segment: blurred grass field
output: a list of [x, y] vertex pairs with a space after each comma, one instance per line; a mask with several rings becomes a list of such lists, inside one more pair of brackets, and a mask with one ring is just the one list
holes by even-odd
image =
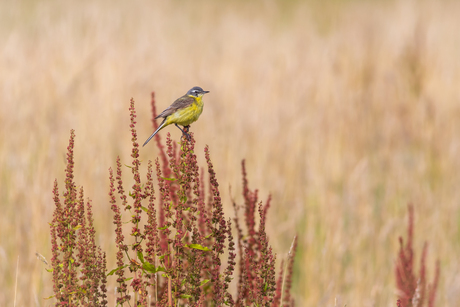
[[[204, 161], [202, 148], [208, 143], [228, 214], [232, 214], [230, 196], [241, 202], [241, 160], [246, 158], [250, 188], [258, 188], [263, 200], [271, 193], [274, 197], [266, 229], [279, 260], [286, 255], [295, 232], [300, 236], [296, 265], [294, 293], [298, 306], [334, 306], [336, 298], [341, 306], [396, 306], [394, 267], [398, 246], [398, 237], [406, 232], [408, 201], [415, 205], [415, 243], [418, 263], [423, 240], [429, 241], [428, 278], [432, 280], [435, 260], [441, 260], [441, 279], [436, 306], [458, 306], [460, 299], [460, 118], [460, 3], [453, 1], [256, 1], [248, 3], [241, 1], [25, 1], [5, 1], [0, 4], [0, 284], [0, 306], [11, 306], [17, 289], [16, 306], [49, 306], [53, 303], [42, 299], [52, 295], [51, 276], [35, 256], [35, 251], [51, 259], [49, 229], [53, 207], [51, 188], [55, 177], [63, 187], [66, 149], [71, 129], [76, 130], [75, 179], [93, 202], [99, 244], [110, 253], [114, 248], [114, 230], [108, 198], [108, 168], [114, 166], [117, 154], [125, 164], [130, 164], [129, 98], [136, 100], [139, 144], [151, 134], [150, 92], [154, 90], [160, 111], [196, 84], [212, 92], [204, 97], [205, 108], [200, 120], [192, 125], [200, 161]], [[146, 173], [146, 162], [157, 157], [157, 148], [151, 144], [140, 150]], [[178, 140], [181, 132], [170, 126], [160, 133], [163, 139], [168, 131]], [[109, 269], [114, 267], [113, 255], [109, 255]]]

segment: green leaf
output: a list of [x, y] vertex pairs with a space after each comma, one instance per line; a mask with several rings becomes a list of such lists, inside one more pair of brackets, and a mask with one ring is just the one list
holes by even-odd
[[148, 261], [144, 261], [146, 262], [143, 262], [142, 268], [148, 272], [154, 274], [161, 271], [163, 272], [165, 271], [164, 267], [158, 266], [157, 268], [153, 265], [148, 262]]
[[146, 207], [142, 206], [141, 205], [141, 209], [147, 213], [149, 213], [149, 211]]
[[83, 225], [78, 225], [74, 227], [73, 230], [77, 230], [83, 227], [81, 226]]
[[202, 245], [198, 244], [191, 244], [187, 245], [184, 245], [190, 248], [196, 249], [204, 251], [209, 251], [211, 250], [207, 247], [203, 247]]
[[200, 284], [200, 286], [202, 286], [211, 281], [209, 280], [211, 279], [207, 279], [203, 280]]
[[163, 230], [168, 228], [168, 226], [166, 225], [162, 227], [157, 228], [159, 229], [157, 230]]
[[180, 295], [181, 298], [185, 298], [190, 299], [188, 298], [193, 298], [193, 296], [185, 294]]
[[174, 178], [160, 177], [163, 179], [169, 181], [175, 181], [178, 179]]
[[125, 164], [123, 165], [128, 168], [132, 168], [133, 167]]
[[119, 270], [126, 268], [128, 265], [124, 265], [124, 266], [119, 267], [110, 271], [107, 275], [107, 276], [111, 276], [112, 275]]
[[142, 268], [147, 271], [151, 273], [156, 273], [156, 269], [155, 266], [146, 261], [144, 262], [143, 263]]
[[134, 278], [132, 277], [128, 278], [127, 278], [123, 280], [125, 282], [130, 280]]
[[137, 255], [139, 259], [141, 262], [142, 263], [146, 262], [144, 261], [144, 257], [141, 251], [137, 251]]
[[51, 296], [43, 299], [47, 300], [55, 297], [55, 295]]

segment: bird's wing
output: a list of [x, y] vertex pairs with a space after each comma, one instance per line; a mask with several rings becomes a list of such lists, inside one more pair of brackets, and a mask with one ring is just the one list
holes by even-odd
[[181, 97], [179, 98], [175, 101], [166, 109], [160, 114], [155, 118], [161, 118], [159, 117], [165, 118], [174, 113], [178, 110], [185, 108], [191, 105], [191, 104], [196, 100], [192, 97], [184, 96], [186, 97]]

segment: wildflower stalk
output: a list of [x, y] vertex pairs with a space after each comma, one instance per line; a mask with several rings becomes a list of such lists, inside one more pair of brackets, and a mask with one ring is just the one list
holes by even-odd
[[75, 306], [79, 305], [94, 306], [107, 306], [105, 279], [102, 275], [105, 270], [105, 265], [103, 259], [105, 255], [100, 251], [97, 256], [96, 252], [98, 248], [95, 241], [95, 235], [90, 200], [85, 204], [83, 188], [80, 187], [78, 195], [73, 173], [74, 165], [74, 153], [75, 134], [72, 129], [68, 147], [65, 185], [66, 189], [63, 195], [63, 204], [61, 204], [57, 180], [55, 181], [53, 191], [53, 198], [55, 205], [55, 209], [50, 227], [53, 257], [51, 261], [53, 276], [53, 284], [54, 296], [57, 301], [56, 306]]
[[425, 302], [427, 307], [433, 307], [440, 274], [439, 261], [437, 261], [436, 266], [435, 275], [433, 283], [426, 285], [426, 258], [428, 247], [427, 243], [425, 243], [422, 250], [422, 254], [420, 262], [420, 270], [417, 278], [415, 271], [415, 267], [414, 263], [415, 253], [413, 248], [414, 226], [414, 210], [413, 205], [409, 204], [408, 207], [409, 216], [408, 220], [407, 237], [407, 242], [405, 245], [402, 237], [399, 238], [400, 247], [395, 267], [396, 283], [399, 291], [398, 300], [399, 304], [404, 307], [415, 306], [421, 307], [425, 306]]
[[[152, 300], [149, 306], [244, 306], [252, 304], [258, 306], [279, 306], [280, 298], [274, 271], [276, 256], [271, 249], [265, 228], [270, 199], [264, 205], [258, 201], [258, 193], [249, 189], [243, 161], [244, 224], [237, 216], [233, 220], [225, 217], [217, 179], [208, 145], [204, 150], [207, 172], [198, 166], [194, 135], [190, 132], [190, 139], [184, 138], [178, 143], [172, 141], [170, 134], [166, 134], [166, 146], [161, 145], [159, 133], [155, 136], [160, 154], [154, 161], [148, 161], [145, 182], [140, 177], [141, 165], [137, 140], [135, 103], [131, 98], [130, 105], [131, 155], [132, 161], [128, 164], [134, 183], [128, 192], [124, 186], [121, 158], [117, 156], [115, 169], [109, 168], [109, 201], [113, 216], [116, 248], [116, 267], [107, 273], [106, 268], [106, 255], [96, 244], [91, 201], [85, 201], [83, 188], [77, 188], [73, 180], [73, 150], [75, 134], [72, 130], [68, 149], [65, 188], [65, 192], [61, 201], [57, 182], [54, 183], [53, 194], [55, 209], [51, 225], [52, 259], [54, 292], [59, 306], [107, 306], [106, 287], [107, 277], [116, 276], [117, 288], [116, 306], [147, 306], [149, 296]], [[238, 292], [236, 301], [229, 291], [238, 257], [240, 256], [240, 275], [237, 286]], [[130, 227], [129, 238], [123, 235], [123, 227]], [[154, 93], [152, 93], [153, 117], [156, 117]], [[232, 233], [232, 223], [236, 230], [236, 243]], [[255, 219], [257, 212], [260, 220], [258, 230]], [[276, 293], [278, 305], [271, 305]], [[226, 264], [220, 259], [228, 252]], [[155, 194], [154, 179], [158, 185]], [[234, 203], [236, 215], [239, 207]], [[235, 243], [239, 248], [239, 254], [235, 250]], [[245, 226], [248, 234], [242, 234]]]

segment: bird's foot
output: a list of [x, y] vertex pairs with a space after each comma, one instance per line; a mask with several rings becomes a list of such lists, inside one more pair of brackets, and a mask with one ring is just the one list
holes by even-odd
[[183, 131], [183, 137], [184, 135], [189, 142], [191, 141], [191, 135], [188, 133], [189, 131], [190, 126], [188, 125], [189, 126], [184, 126]]
[[187, 141], [191, 142], [189, 141], [191, 141], [191, 137], [190, 134], [186, 133], [185, 132], [182, 136], [182, 138], [185, 137]]

